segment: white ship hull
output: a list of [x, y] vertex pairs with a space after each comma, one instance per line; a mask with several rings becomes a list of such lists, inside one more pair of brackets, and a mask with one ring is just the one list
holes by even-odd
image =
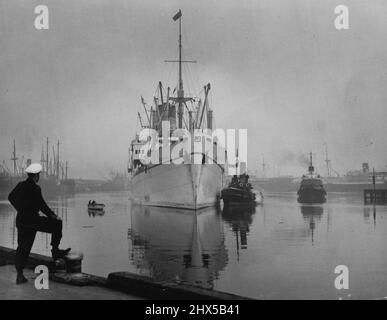
[[135, 174], [131, 180], [131, 200], [135, 203], [145, 205], [191, 209], [195, 210], [207, 207], [213, 206], [219, 203], [219, 198], [223, 183], [223, 168], [216, 164], [182, 164], [178, 165], [170, 164], [162, 164], [149, 167], [145, 171]]

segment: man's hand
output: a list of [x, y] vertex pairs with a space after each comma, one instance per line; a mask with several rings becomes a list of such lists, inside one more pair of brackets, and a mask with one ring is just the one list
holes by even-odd
[[61, 222], [61, 218], [58, 216], [54, 214], [53, 214], [49, 217], [52, 219], [56, 220], [60, 220]]

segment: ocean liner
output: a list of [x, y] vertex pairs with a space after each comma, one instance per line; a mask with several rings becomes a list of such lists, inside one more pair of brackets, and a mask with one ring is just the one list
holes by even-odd
[[[166, 91], [160, 81], [157, 87], [157, 93], [153, 100], [154, 105], [149, 107], [141, 96], [141, 100], [146, 116], [146, 121], [138, 114], [141, 130], [130, 143], [129, 152], [130, 193], [132, 202], [144, 205], [190, 209], [194, 210], [215, 205], [219, 202], [220, 194], [223, 185], [224, 175], [224, 166], [217, 161], [219, 155], [216, 141], [212, 139], [213, 119], [213, 113], [209, 105], [209, 99], [210, 83], [203, 87], [204, 97], [193, 97], [185, 95], [183, 84], [182, 69], [182, 64], [196, 61], [182, 60], [181, 10], [172, 19], [179, 22], [179, 59], [165, 62], [178, 62], [178, 84], [173, 92], [168, 86]], [[143, 158], [150, 154], [158, 160], [147, 163]], [[146, 140], [141, 134], [145, 132], [151, 133]], [[197, 147], [210, 144], [210, 148]], [[214, 152], [208, 152], [204, 150], [214, 150]], [[179, 152], [174, 152], [177, 148]]]

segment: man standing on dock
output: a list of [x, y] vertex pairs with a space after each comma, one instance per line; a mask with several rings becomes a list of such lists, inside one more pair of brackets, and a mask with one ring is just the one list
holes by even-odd
[[[17, 275], [16, 284], [20, 284], [28, 281], [23, 274], [23, 270], [26, 265], [37, 231], [51, 233], [52, 257], [56, 259], [64, 257], [71, 249], [62, 250], [58, 248], [62, 237], [62, 220], [51, 210], [43, 199], [41, 189], [38, 184], [40, 172], [42, 171], [42, 166], [37, 163], [28, 166], [25, 171], [29, 177], [24, 181], [19, 183], [11, 192], [8, 198], [10, 202], [17, 211], [16, 224], [18, 231], [18, 246], [16, 251], [15, 264]], [[48, 217], [39, 216], [39, 211], [40, 211]]]

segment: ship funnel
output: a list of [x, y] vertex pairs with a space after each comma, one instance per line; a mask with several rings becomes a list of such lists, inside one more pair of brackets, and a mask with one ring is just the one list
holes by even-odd
[[310, 153], [310, 162], [309, 169], [308, 170], [310, 174], [313, 174], [314, 170], [314, 167], [312, 163], [312, 153]]

